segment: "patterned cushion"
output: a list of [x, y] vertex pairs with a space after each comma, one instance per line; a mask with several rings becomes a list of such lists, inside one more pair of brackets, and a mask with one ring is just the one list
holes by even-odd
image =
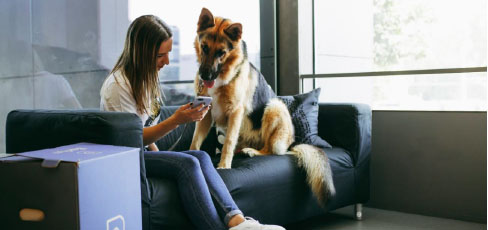
[[318, 135], [318, 98], [320, 94], [321, 89], [317, 88], [307, 93], [290, 96], [278, 96], [287, 106], [291, 115], [293, 124], [295, 128], [295, 144], [298, 144], [302, 143], [314, 145], [318, 147], [325, 148], [331, 148], [332, 146], [324, 140]]

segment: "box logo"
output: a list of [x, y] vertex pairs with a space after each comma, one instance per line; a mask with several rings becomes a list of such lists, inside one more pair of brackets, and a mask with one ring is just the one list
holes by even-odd
[[125, 221], [122, 215], [118, 215], [114, 217], [107, 220], [106, 224], [107, 228], [107, 230], [125, 230]]

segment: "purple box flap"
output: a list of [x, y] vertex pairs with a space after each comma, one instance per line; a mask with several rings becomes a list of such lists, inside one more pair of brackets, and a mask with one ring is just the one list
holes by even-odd
[[35, 158], [49, 160], [59, 160], [67, 162], [81, 162], [104, 157], [117, 153], [124, 152], [135, 149], [137, 148], [107, 145], [94, 144], [90, 143], [79, 143], [75, 144], [48, 149], [27, 152], [15, 154], [21, 156]]

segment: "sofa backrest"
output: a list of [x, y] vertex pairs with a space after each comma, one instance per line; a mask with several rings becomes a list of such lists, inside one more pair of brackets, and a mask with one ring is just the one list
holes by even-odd
[[[179, 138], [181, 136], [180, 140], [173, 150], [174, 151], [180, 151], [189, 150], [192, 140], [195, 127], [195, 122], [192, 122], [185, 125], [181, 125], [156, 142], [157, 145], [160, 150], [168, 150]], [[214, 127], [212, 127], [202, 145], [200, 149], [210, 154], [215, 154], [215, 150], [217, 146], [217, 137], [216, 132]], [[160, 122], [170, 117], [180, 106], [163, 106], [161, 109]]]
[[[318, 135], [328, 142], [334, 147], [344, 148], [356, 164], [363, 161], [368, 156], [371, 151], [371, 131], [372, 113], [369, 105], [357, 103], [319, 103], [318, 120]], [[158, 140], [157, 144], [160, 150], [167, 150], [178, 138], [183, 133], [184, 133], [180, 141], [174, 151], [187, 150], [190, 146], [192, 139], [195, 126], [193, 122], [185, 129], [180, 126], [163, 138]], [[211, 154], [215, 152], [217, 140], [215, 129], [212, 127], [207, 138], [202, 145], [201, 149]], [[161, 111], [161, 121], [171, 116], [178, 107], [176, 106], [164, 106]]]
[[61, 146], [82, 142], [132, 147], [141, 148], [140, 159], [141, 167], [141, 182], [143, 202], [148, 200], [149, 196], [143, 155], [142, 128], [142, 123], [140, 119], [136, 114], [116, 112], [109, 112], [90, 110], [14, 110], [9, 113], [7, 117], [6, 130], [6, 153], [17, 153]]
[[[195, 123], [193, 122], [191, 123], [187, 123], [185, 128], [185, 125], [180, 125], [162, 138], [157, 141], [156, 144], [161, 151], [168, 150], [178, 139], [181, 135], [181, 139], [172, 151], [181, 151], [188, 150], [191, 144], [193, 134], [195, 127]], [[177, 106], [163, 106], [161, 109], [160, 118], [160, 122], [165, 120], [171, 116], [179, 107]]]

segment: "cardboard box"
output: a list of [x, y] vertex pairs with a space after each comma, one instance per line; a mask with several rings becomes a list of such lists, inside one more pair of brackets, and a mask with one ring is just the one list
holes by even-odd
[[84, 143], [80, 143], [61, 147], [17, 154], [9, 157], [0, 158], [0, 229], [67, 229], [94, 230], [98, 229], [123, 230], [142, 229], [139, 160], [139, 149], [135, 148]]

